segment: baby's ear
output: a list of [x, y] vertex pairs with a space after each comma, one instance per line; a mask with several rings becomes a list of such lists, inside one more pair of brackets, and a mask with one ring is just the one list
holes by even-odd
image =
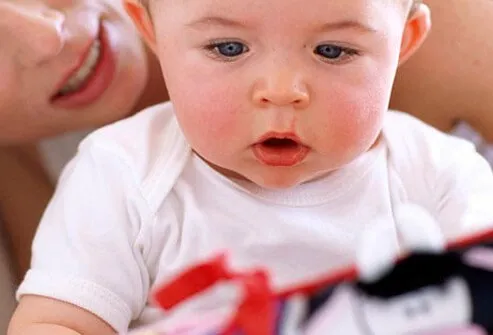
[[130, 17], [144, 40], [153, 52], [156, 50], [156, 40], [155, 36], [154, 29], [151, 19], [147, 10], [138, 0], [123, 0], [124, 7], [127, 13]]
[[424, 4], [419, 4], [408, 19], [404, 29], [399, 60], [399, 64], [403, 63], [416, 52], [425, 40], [431, 28], [431, 16], [429, 7]]

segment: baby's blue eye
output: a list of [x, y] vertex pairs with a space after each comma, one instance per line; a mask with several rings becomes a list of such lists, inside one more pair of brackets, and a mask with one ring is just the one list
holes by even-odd
[[322, 45], [320, 45], [315, 48], [315, 53], [325, 58], [330, 59], [337, 59], [344, 55], [346, 51], [346, 49], [342, 47], [334, 45], [326, 44]]
[[227, 57], [236, 57], [242, 54], [248, 50], [246, 46], [242, 43], [238, 42], [222, 42], [220, 43], [216, 43], [214, 46], [214, 50], [219, 54], [222, 56]]

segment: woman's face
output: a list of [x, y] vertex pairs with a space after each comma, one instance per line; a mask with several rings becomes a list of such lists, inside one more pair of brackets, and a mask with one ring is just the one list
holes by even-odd
[[147, 66], [146, 53], [138, 35], [124, 12], [120, 0], [0, 0], [0, 39], [2, 43], [0, 54], [0, 145], [32, 140], [73, 130], [99, 126], [123, 118], [131, 112], [147, 82]]

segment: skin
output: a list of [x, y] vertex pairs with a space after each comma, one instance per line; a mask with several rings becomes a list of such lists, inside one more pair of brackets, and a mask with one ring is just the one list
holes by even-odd
[[[327, 5], [324, 0], [303, 11], [307, 13], [301, 17], [294, 8], [297, 4], [277, 8], [270, 4], [213, 3], [218, 9], [207, 11], [210, 2], [190, 2], [184, 12], [177, 1], [151, 2], [151, 9], [156, 13], [172, 12], [174, 20], [155, 20], [155, 49], [161, 62], [164, 77], [182, 129], [193, 149], [215, 168], [226, 174], [239, 176], [266, 188], [286, 188], [320, 177], [340, 168], [371, 148], [380, 133], [383, 116], [387, 110], [393, 80], [399, 61], [409, 56], [425, 35], [426, 15], [418, 11], [409, 22], [417, 26], [419, 33], [415, 34], [409, 28], [402, 39], [407, 16], [401, 5], [383, 0], [370, 5], [368, 1], [354, 1], [345, 5]], [[310, 151], [305, 160], [293, 166], [274, 167], [260, 163], [252, 152], [252, 145], [270, 131], [295, 134]], [[319, 14], [319, 8], [330, 7], [330, 22], [354, 21], [373, 30], [367, 31], [360, 27], [346, 27], [321, 30], [327, 19]], [[227, 41], [234, 47], [245, 48], [244, 52], [234, 57], [225, 57], [211, 45], [211, 41]], [[193, 24], [207, 15], [214, 16], [227, 11], [231, 13], [228, 18], [236, 22], [233, 26], [214, 22]], [[320, 46], [341, 47], [344, 51], [340, 57], [330, 59], [314, 52]], [[285, 20], [272, 20], [268, 15], [272, 9]], [[189, 90], [196, 92], [194, 99], [189, 99]], [[368, 6], [367, 12], [361, 11], [362, 5]]]
[[[0, 145], [16, 144], [36, 140], [74, 130], [97, 127], [125, 117], [153, 101], [143, 101], [149, 96], [143, 96], [146, 86], [159, 84], [159, 80], [150, 83], [150, 66], [156, 69], [155, 65], [149, 64], [153, 59], [143, 45], [137, 33], [125, 13], [119, 1], [81, 0], [51, 0], [47, 1], [31, 0], [0, 0], [0, 35], [3, 43], [10, 46], [4, 49], [0, 57], [0, 71], [2, 75], [0, 94]], [[101, 21], [109, 40], [113, 55], [116, 59], [116, 72], [109, 85], [98, 99], [80, 105], [69, 107], [60, 105], [52, 99], [59, 89], [60, 84], [80, 61], [90, 44], [97, 36]], [[162, 95], [158, 98], [154, 97], [154, 102], [164, 100]]]
[[[445, 3], [441, 0], [424, 0], [430, 6], [433, 12], [434, 27], [429, 38], [419, 52], [402, 66], [398, 72], [391, 103], [391, 107], [408, 111], [440, 129], [447, 131], [451, 129], [457, 120], [468, 120], [490, 140], [493, 133], [493, 122], [490, 122], [493, 102], [487, 89], [493, 85], [493, 80], [488, 69], [493, 67], [489, 50], [489, 28], [487, 17], [493, 15], [493, 3], [489, 0], [477, 0], [473, 7], [468, 0], [450, 0]], [[98, 324], [93, 318], [94, 316], [69, 305], [58, 305], [61, 315], [76, 316], [79, 321], [86, 317]], [[38, 311], [31, 309], [33, 320], [37, 312], [44, 311], [45, 299], [34, 297], [26, 297], [22, 305], [38, 306]], [[478, 329], [465, 328], [452, 331], [447, 329], [444, 334], [484, 334]], [[104, 334], [104, 326], [98, 325], [98, 333]], [[53, 319], [53, 316], [40, 316], [41, 320]], [[24, 317], [24, 322], [29, 323], [29, 317]], [[63, 335], [71, 332], [60, 330]], [[29, 314], [23, 306], [23, 312]], [[459, 40], [462, 47], [458, 49]], [[51, 335], [55, 332], [47, 330]], [[43, 334], [38, 329], [37, 334]], [[484, 20], [477, 19], [485, 16]]]
[[[433, 25], [430, 35], [417, 53], [398, 70], [391, 101], [391, 108], [407, 111], [441, 130], [450, 131], [460, 119], [468, 122], [488, 140], [493, 140], [493, 102], [489, 88], [493, 86], [493, 60], [490, 56], [493, 51], [493, 43], [489, 42], [493, 27], [487, 21], [493, 14], [493, 2], [489, 0], [476, 0], [473, 7], [468, 0], [423, 0], [432, 9]], [[26, 156], [22, 161], [32, 161], [32, 146], [4, 149], [3, 144], [13, 144], [39, 138], [42, 134], [57, 133], [105, 123], [99, 117], [101, 111], [89, 112], [94, 118], [80, 116], [87, 113], [63, 112], [70, 113], [70, 125], [59, 123], [57, 114], [61, 112], [46, 104], [47, 97], [41, 98], [42, 104], [29, 104], [25, 109], [27, 98], [39, 94], [38, 88], [47, 85], [35, 66], [23, 71], [24, 80], [18, 79], [12, 80], [11, 75], [21, 78], [20, 67], [14, 67], [13, 55], [3, 51], [0, 69], [11, 68], [8, 72], [2, 71], [2, 81], [10, 88], [5, 95], [3, 86], [0, 90], [0, 101], [4, 101], [4, 95], [8, 98], [4, 106], [10, 105], [16, 108], [0, 108], [0, 126], [5, 125], [0, 134], [0, 157], [14, 156], [7, 159], [0, 158], [0, 165], [4, 166], [21, 156]], [[33, 204], [32, 209], [1, 214], [15, 219], [6, 230], [13, 231], [11, 235], [25, 236], [19, 246], [16, 242], [11, 244], [20, 252], [13, 250], [19, 268], [26, 269], [30, 258], [22, 256], [24, 247], [29, 244], [40, 215], [49, 197], [34, 197], [31, 191], [33, 187], [26, 184], [24, 189], [13, 186], [0, 192], [21, 199], [31, 197], [28, 203]], [[26, 53], [47, 58], [54, 67], [67, 66], [57, 60], [67, 57], [57, 53], [52, 51], [53, 44], [40, 43], [36, 44], [24, 43]], [[147, 86], [144, 92], [148, 99], [141, 99], [135, 110], [148, 105], [165, 93], [159, 78], [156, 83]], [[34, 177], [28, 172], [37, 170], [40, 163], [23, 165], [24, 174], [15, 176], [1, 175], [0, 186], [7, 185], [7, 181]], [[33, 29], [38, 32], [49, 31], [36, 38], [41, 41], [50, 39], [50, 25], [38, 20]], [[23, 43], [25, 39], [11, 39], [16, 35], [3, 36], [13, 22], [3, 19], [2, 40], [9, 38], [14, 44]], [[36, 171], [37, 184], [46, 186], [45, 194], [51, 194], [53, 187], [45, 176]], [[31, 125], [28, 132], [25, 128], [12, 139], [11, 130], [18, 129], [18, 123]], [[127, 115], [127, 110], [116, 111], [112, 110], [109, 119], [118, 119], [119, 113]], [[150, 67], [157, 69], [158, 65], [153, 62], [153, 57], [148, 54]], [[49, 0], [66, 8], [69, 2]], [[1, 0], [0, 5], [17, 3], [12, 0]], [[32, 112], [30, 105], [47, 112]], [[26, 220], [26, 212], [39, 213]], [[35, 84], [18, 86], [21, 81]], [[4, 205], [2, 211], [8, 211], [12, 207]], [[28, 2], [22, 0], [17, 4], [25, 6]], [[150, 74], [159, 74], [157, 70], [150, 70]], [[112, 99], [108, 99], [110, 107]]]
[[[2, 75], [0, 83], [0, 218], [5, 232], [9, 240], [15, 268], [20, 279], [29, 266], [31, 241], [42, 213], [53, 192], [54, 185], [45, 172], [35, 144], [38, 140], [76, 130], [96, 128], [128, 116], [150, 105], [167, 100], [167, 94], [156, 57], [143, 44], [138, 34], [118, 0], [0, 0], [0, 40], [9, 48], [3, 48], [0, 54], [0, 71]], [[98, 31], [101, 21], [110, 42], [116, 65], [115, 73], [109, 85], [97, 99], [75, 106], [62, 106], [53, 101], [54, 94], [58, 91], [60, 84], [80, 61], [89, 44], [93, 41]]]
[[[128, 9], [150, 45], [158, 54], [171, 97], [176, 106], [179, 122], [195, 150], [213, 166], [224, 173], [238, 175], [266, 187], [287, 187], [318, 177], [342, 166], [370, 148], [378, 138], [396, 69], [400, 61], [410, 56], [426, 36], [429, 25], [427, 6], [421, 6], [409, 20], [407, 12], [399, 5], [383, 0], [356, 0], [328, 3], [324, 0], [311, 0], [312, 5], [307, 7], [305, 0], [253, 0], [247, 6], [240, 0], [221, 1], [213, 0], [169, 0], [150, 2], [155, 31], [146, 19], [146, 11], [137, 3], [127, 2]], [[8, 335], [23, 334], [114, 334], [113, 330], [105, 322], [89, 312], [72, 305], [44, 297], [23, 296], [11, 323]], [[298, 166], [282, 169], [264, 166], [252, 156], [250, 145], [266, 132], [271, 130], [296, 132], [312, 149], [306, 160]], [[245, 43], [250, 51], [228, 61], [207, 46], [212, 40], [226, 38]], [[343, 53], [341, 59], [329, 60], [314, 52], [318, 45], [342, 45], [360, 50], [359, 56], [349, 57]], [[377, 32], [364, 32], [352, 25], [320, 32], [323, 23], [349, 20], [372, 26]], [[209, 22], [190, 29], [189, 24], [210, 15], [225, 17], [230, 18], [246, 26], [240, 27]], [[346, 141], [336, 141], [343, 133]], [[192, 100], [189, 92], [195, 92]]]
[[2, 188], [0, 195], [0, 211], [3, 225], [2, 229], [9, 235], [8, 243], [14, 260], [13, 265], [15, 273], [21, 278], [22, 274], [28, 269], [31, 252], [27, 246], [31, 244], [37, 225], [47, 203], [53, 192], [53, 185], [44, 172], [36, 147], [31, 145], [20, 147], [5, 147], [0, 150], [0, 184]]
[[408, 112], [444, 131], [450, 131], [459, 120], [466, 121], [488, 141], [493, 142], [493, 99], [490, 91], [493, 86], [493, 44], [490, 37], [493, 33], [493, 27], [490, 23], [493, 12], [493, 0], [477, 0], [473, 2], [465, 0], [423, 0], [432, 11], [433, 27], [429, 36], [423, 45], [412, 58], [401, 67], [397, 75], [390, 107]]

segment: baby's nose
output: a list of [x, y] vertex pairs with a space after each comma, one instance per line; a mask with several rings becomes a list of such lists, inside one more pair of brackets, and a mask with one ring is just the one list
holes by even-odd
[[11, 48], [18, 60], [25, 66], [33, 66], [48, 60], [60, 53], [64, 44], [63, 29], [65, 17], [62, 12], [52, 9], [44, 7], [29, 7], [10, 2], [5, 2], [0, 4], [0, 33], [3, 39], [7, 35], [5, 48]]
[[304, 108], [309, 104], [310, 98], [309, 92], [306, 83], [296, 74], [286, 70], [276, 70], [272, 75], [265, 75], [263, 79], [256, 89], [253, 96], [254, 101], [258, 104], [270, 104], [280, 106], [292, 105], [298, 108]]

